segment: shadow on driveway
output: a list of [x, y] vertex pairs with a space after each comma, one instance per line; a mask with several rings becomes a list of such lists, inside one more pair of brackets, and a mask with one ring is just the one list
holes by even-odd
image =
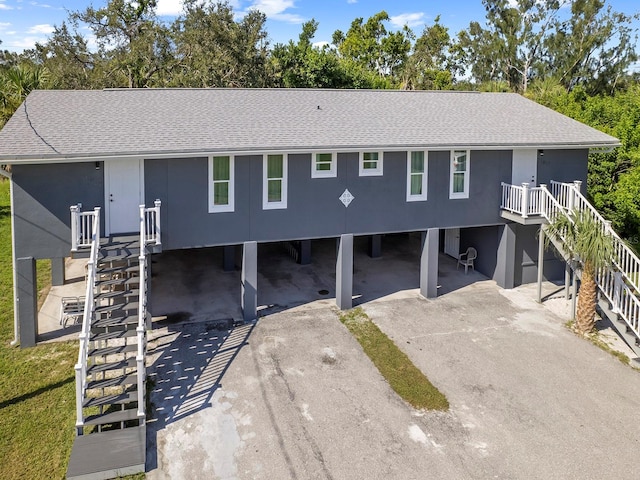
[[148, 373], [151, 406], [149, 414], [153, 417], [147, 422], [147, 471], [158, 468], [158, 456], [157, 433], [171, 424], [212, 406], [211, 399], [217, 389], [221, 387], [222, 378], [253, 331], [255, 324], [234, 324], [233, 319], [186, 324], [181, 322], [174, 325], [168, 325], [165, 331], [150, 342], [149, 355], [153, 360]]

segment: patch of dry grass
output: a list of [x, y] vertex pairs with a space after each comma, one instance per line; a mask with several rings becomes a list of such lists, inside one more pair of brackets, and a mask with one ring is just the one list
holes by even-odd
[[448, 410], [449, 403], [445, 396], [440, 392], [396, 345], [369, 318], [361, 308], [356, 308], [340, 314], [340, 320], [354, 336], [391, 387], [398, 395], [415, 408], [433, 410]]

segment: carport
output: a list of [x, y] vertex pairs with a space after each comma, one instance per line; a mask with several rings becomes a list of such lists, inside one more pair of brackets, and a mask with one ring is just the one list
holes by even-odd
[[[273, 312], [317, 301], [324, 305], [337, 305], [344, 309], [406, 290], [417, 289], [425, 297], [431, 298], [487, 278], [471, 270], [466, 276], [463, 270], [457, 270], [455, 260], [438, 251], [438, 234], [436, 229], [432, 236], [421, 232], [402, 233], [379, 236], [343, 236], [339, 238], [313, 239], [310, 243], [310, 261], [304, 265], [297, 262], [290, 245], [284, 242], [255, 244], [251, 246], [217, 247], [202, 249], [168, 251], [154, 256], [150, 307], [153, 317], [183, 320], [251, 319]], [[247, 309], [252, 311], [255, 304], [255, 316], [247, 315]]]

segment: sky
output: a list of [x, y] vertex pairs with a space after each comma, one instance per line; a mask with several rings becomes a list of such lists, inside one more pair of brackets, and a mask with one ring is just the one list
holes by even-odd
[[[272, 44], [297, 40], [303, 22], [314, 19], [320, 23], [314, 41], [318, 44], [331, 41], [332, 33], [338, 29], [346, 32], [354, 19], [360, 17], [367, 18], [384, 9], [391, 18], [386, 28], [393, 30], [407, 24], [419, 35], [425, 26], [432, 24], [435, 17], [440, 15], [442, 24], [448, 28], [452, 36], [469, 25], [470, 20], [484, 21], [485, 12], [480, 0], [266, 0], [229, 0], [235, 12], [240, 15], [254, 7], [267, 15], [266, 29]], [[71, 11], [81, 11], [91, 4], [97, 8], [106, 4], [106, 0], [0, 0], [0, 48], [18, 52], [34, 46], [36, 42], [45, 42], [55, 25], [61, 25]], [[171, 22], [181, 11], [181, 0], [158, 0], [158, 14], [163, 21]], [[628, 14], [640, 12], [640, 0], [608, 0], [614, 10]], [[640, 22], [636, 22], [636, 26], [640, 27]]]

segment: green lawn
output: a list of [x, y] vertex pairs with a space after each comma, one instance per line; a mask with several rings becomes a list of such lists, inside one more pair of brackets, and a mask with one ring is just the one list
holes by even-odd
[[[74, 436], [75, 390], [73, 367], [77, 356], [77, 342], [56, 343], [23, 350], [8, 345], [13, 338], [13, 309], [9, 182], [3, 178], [0, 182], [0, 479], [39, 479], [64, 478]], [[47, 262], [39, 262], [38, 266], [40, 286], [45, 287], [49, 274]]]

